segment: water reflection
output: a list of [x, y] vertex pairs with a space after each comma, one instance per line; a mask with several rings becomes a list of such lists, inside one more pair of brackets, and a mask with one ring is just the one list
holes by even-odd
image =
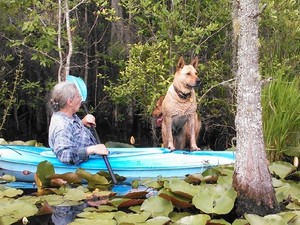
[[78, 214], [82, 212], [85, 208], [89, 206], [87, 203], [84, 203], [79, 205], [73, 206], [52, 206], [53, 212], [51, 217], [52, 221], [55, 225], [66, 225], [74, 221], [77, 215]]

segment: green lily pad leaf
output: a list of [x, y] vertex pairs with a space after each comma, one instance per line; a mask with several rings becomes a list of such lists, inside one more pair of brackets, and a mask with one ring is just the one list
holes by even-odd
[[46, 196], [41, 196], [41, 201], [44, 201], [48, 203], [48, 205], [53, 206], [55, 206], [63, 204], [65, 201], [64, 197], [63, 196], [55, 195], [44, 195]]
[[15, 197], [19, 195], [22, 195], [23, 194], [23, 190], [18, 189], [14, 188], [9, 188], [5, 190], [3, 194], [4, 196], [11, 197], [9, 198]]
[[156, 179], [145, 179], [143, 180], [142, 181], [142, 185], [146, 187], [154, 188], [155, 189], [159, 189], [163, 187], [163, 182], [161, 182]]
[[0, 145], [7, 145], [8, 143], [5, 139], [1, 138], [0, 139]]
[[46, 161], [43, 161], [38, 164], [36, 174], [38, 175], [39, 179], [42, 183], [43, 186], [49, 186], [50, 184], [50, 180], [46, 178], [56, 173], [55, 172], [54, 167], [49, 161], [45, 160]]
[[89, 212], [85, 211], [83, 212], [82, 212], [78, 214], [77, 213], [77, 217], [89, 219], [113, 219], [115, 217], [115, 213], [108, 212], [106, 213], [101, 213]]
[[283, 186], [285, 183], [281, 180], [277, 179], [273, 177], [270, 179], [272, 179], [272, 183], [274, 188]]
[[210, 220], [209, 223], [210, 224], [225, 225], [232, 225], [223, 219], [212, 219], [214, 220]]
[[221, 172], [215, 168], [210, 168], [206, 169], [206, 170], [202, 172], [202, 174], [205, 178], [205, 176], [209, 176], [218, 178], [221, 174]]
[[96, 174], [92, 174], [84, 170], [84, 169], [79, 168], [76, 170], [76, 174], [77, 173], [84, 179], [89, 182], [95, 183], [98, 184], [106, 185], [109, 184], [108, 180], [103, 176], [99, 175], [98, 173]]
[[124, 213], [117, 212], [115, 215], [115, 219], [117, 220], [118, 224], [125, 223], [132, 223], [134, 224], [138, 223], [142, 223], [146, 221], [149, 217], [150, 216], [150, 212], [142, 212], [137, 214], [133, 213], [128, 213], [122, 214]]
[[234, 225], [249, 225], [248, 221], [244, 219], [235, 219], [233, 223], [231, 224]]
[[148, 225], [158, 225], [169, 224], [167, 223], [171, 220], [169, 219], [171, 218], [163, 216], [159, 216], [148, 220], [143, 224]]
[[4, 216], [0, 218], [0, 224], [3, 225], [10, 225], [18, 221], [20, 219], [14, 218], [13, 218], [10, 216]]
[[[283, 218], [283, 219], [285, 222], [289, 224], [294, 221], [297, 217], [297, 215], [300, 221], [300, 214], [298, 216], [296, 212], [282, 212], [278, 214]], [[300, 213], [300, 211], [298, 211], [299, 213]]]
[[110, 203], [116, 207], [120, 208], [133, 206], [137, 205], [141, 205], [144, 201], [144, 199], [138, 199], [122, 198], [115, 198], [111, 200]]
[[25, 142], [21, 140], [14, 140], [16, 141], [12, 141], [8, 144], [13, 145], [23, 145], [21, 146], [25, 145]]
[[133, 206], [129, 207], [129, 210], [133, 211], [131, 212], [140, 213], [141, 212], [140, 207], [142, 206], [138, 205], [135, 205], [137, 206]]
[[25, 142], [24, 145], [29, 146], [36, 146], [37, 142], [37, 140], [29, 140]]
[[16, 199], [6, 199], [6, 201], [1, 201], [1, 203], [0, 218], [1, 218], [5, 216], [9, 216], [13, 218], [20, 219], [24, 217], [28, 217], [34, 215], [38, 212], [38, 208], [33, 204], [30, 204], [29, 202]]
[[198, 193], [200, 188], [200, 186], [195, 186], [186, 182], [182, 180], [177, 178], [172, 178], [174, 179], [170, 179], [168, 183], [165, 183], [165, 187], [170, 188], [172, 192], [176, 193], [177, 195], [182, 196], [186, 198], [192, 199], [192, 197]]
[[286, 209], [293, 210], [300, 210], [300, 206], [299, 203], [293, 202], [291, 203], [289, 203], [286, 207]]
[[281, 202], [286, 199], [290, 196], [293, 200], [297, 199], [298, 201], [300, 198], [300, 184], [294, 183], [284, 183], [286, 184], [280, 187], [275, 189], [276, 194], [276, 198], [278, 202]]
[[73, 188], [69, 189], [69, 191], [65, 194], [64, 198], [67, 200], [76, 201], [80, 201], [86, 199], [86, 195], [82, 187], [79, 186], [78, 188]]
[[117, 222], [115, 220], [107, 219], [86, 219], [78, 218], [80, 219], [76, 219], [72, 222], [67, 225], [87, 225], [85, 224], [92, 225], [117, 225]]
[[169, 190], [170, 189], [163, 188], [158, 192], [158, 196], [162, 197], [163, 198], [172, 202], [175, 207], [184, 209], [187, 208], [191, 208], [193, 206], [190, 201], [191, 200], [184, 197], [177, 195]]
[[246, 221], [247, 220], [250, 224], [251, 225], [256, 225], [260, 224], [267, 225], [285, 225], [287, 224], [280, 215], [275, 214], [273, 215], [268, 215], [264, 217], [259, 216], [254, 214], [245, 214]]
[[281, 161], [278, 161], [270, 163], [269, 168], [270, 172], [277, 175], [282, 179], [284, 179], [287, 175], [291, 173], [291, 172], [296, 170], [296, 167], [289, 163]]
[[184, 217], [173, 224], [176, 225], [206, 225], [207, 222], [211, 219], [209, 215], [203, 214], [197, 214], [199, 215], [195, 215]]
[[2, 180], [6, 182], [15, 182], [16, 180], [15, 176], [9, 175], [10, 174], [6, 174], [2, 176], [0, 176], [0, 180]]
[[172, 222], [175, 222], [179, 220], [184, 217], [187, 217], [193, 215], [189, 212], [173, 212], [175, 211], [171, 212], [169, 215], [169, 219], [170, 218]]
[[195, 206], [197, 208], [206, 213], [225, 214], [229, 213], [232, 209], [234, 206], [234, 202], [237, 194], [233, 188], [227, 189], [220, 185], [203, 185], [205, 186], [201, 186], [201, 190], [198, 194], [194, 196], [192, 202]]
[[151, 212], [150, 213], [151, 217], [164, 216], [168, 216], [170, 212], [174, 211], [173, 210], [173, 206], [171, 202], [162, 198], [158, 196], [152, 196], [147, 199], [144, 202], [141, 206], [141, 211]]

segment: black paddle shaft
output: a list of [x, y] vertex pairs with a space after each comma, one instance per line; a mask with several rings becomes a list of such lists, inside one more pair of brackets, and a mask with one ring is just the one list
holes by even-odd
[[[114, 184], [117, 184], [117, 180], [114, 173], [108, 160], [107, 155], [102, 155], [103, 158], [105, 162], [107, 168]], [[101, 144], [101, 142], [94, 125], [91, 125], [92, 131], [95, 137], [98, 144]], [[82, 102], [82, 105], [86, 114], [88, 114], [88, 110], [85, 102]]]

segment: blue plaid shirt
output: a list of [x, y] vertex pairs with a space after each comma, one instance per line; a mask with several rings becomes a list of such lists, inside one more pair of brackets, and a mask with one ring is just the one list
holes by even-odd
[[77, 165], [81, 162], [88, 160], [88, 155], [86, 149], [89, 146], [97, 144], [96, 139], [88, 128], [84, 126], [80, 118], [75, 114], [71, 118], [62, 112], [53, 112], [51, 119], [49, 130], [49, 138], [48, 136], [49, 145], [59, 160], [64, 163]]

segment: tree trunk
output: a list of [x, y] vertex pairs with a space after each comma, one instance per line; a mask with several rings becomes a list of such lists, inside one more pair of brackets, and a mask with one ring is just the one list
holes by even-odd
[[275, 197], [275, 193], [268, 168], [263, 136], [261, 96], [261, 92], [262, 82], [259, 74], [258, 23], [259, 10], [258, 6], [259, 0], [236, 0], [234, 4], [233, 16], [237, 14], [237, 18], [233, 18], [234, 33], [237, 38], [237, 104], [236, 126], [237, 132], [237, 138], [236, 161], [233, 179], [233, 185], [238, 194], [236, 202], [237, 210], [237, 214], [251, 213], [263, 216], [269, 214], [278, 212], [279, 208]]

